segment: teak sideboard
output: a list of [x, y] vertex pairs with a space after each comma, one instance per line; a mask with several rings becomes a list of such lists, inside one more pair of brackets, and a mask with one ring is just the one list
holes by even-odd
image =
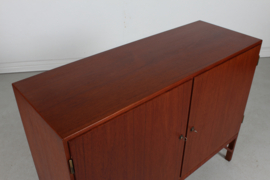
[[227, 148], [226, 160], [231, 160], [241, 124], [255, 69], [258, 61], [262, 40], [258, 39], [201, 21], [193, 23], [109, 50], [14, 83], [13, 88], [23, 124], [37, 172], [40, 180], [175, 180], [184, 179], [197, 169], [222, 149]]

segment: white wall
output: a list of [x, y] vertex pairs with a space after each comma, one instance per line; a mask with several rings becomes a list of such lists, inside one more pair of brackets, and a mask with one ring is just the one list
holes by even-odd
[[194, 21], [201, 20], [205, 21], [256, 37], [260, 38], [264, 40], [261, 54], [261, 57], [270, 56], [270, 0], [203, 0], [199, 1], [185, 0], [0, 0], [0, 73], [11, 72], [45, 70], [53, 68], [75, 60], [101, 52], [148, 36], [174, 28]]

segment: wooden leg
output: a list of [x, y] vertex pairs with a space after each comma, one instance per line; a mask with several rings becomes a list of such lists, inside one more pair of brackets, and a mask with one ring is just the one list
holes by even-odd
[[226, 147], [227, 151], [226, 157], [225, 158], [226, 160], [231, 161], [233, 154], [236, 143], [237, 138], [235, 139], [230, 143], [228, 147]]

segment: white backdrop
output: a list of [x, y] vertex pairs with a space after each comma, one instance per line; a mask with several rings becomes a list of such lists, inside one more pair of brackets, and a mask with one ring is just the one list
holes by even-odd
[[113, 48], [139, 39], [165, 31], [194, 21], [201, 20], [231, 29], [252, 36], [263, 39], [263, 45], [261, 55], [263, 57], [270, 56], [270, 0], [203, 0], [199, 1], [191, 0], [0, 0], [0, 73], [29, 71], [46, 70]]

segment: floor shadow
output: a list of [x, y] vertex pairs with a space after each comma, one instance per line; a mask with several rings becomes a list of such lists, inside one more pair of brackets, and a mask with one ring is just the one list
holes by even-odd
[[219, 152], [218, 151], [218, 155], [219, 155], [223, 158], [225, 158], [225, 155], [223, 153]]

